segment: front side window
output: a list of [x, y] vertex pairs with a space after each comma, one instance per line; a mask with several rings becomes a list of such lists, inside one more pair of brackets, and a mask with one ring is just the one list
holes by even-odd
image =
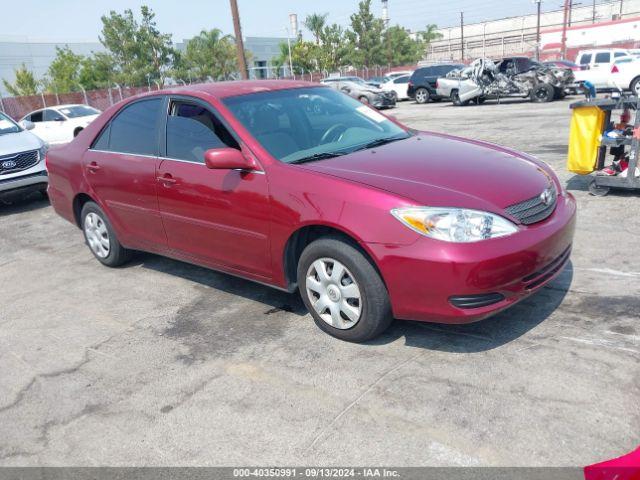
[[298, 163], [336, 156], [388, 142], [406, 139], [411, 135], [381, 114], [347, 95], [325, 87], [314, 87], [264, 92], [227, 98], [224, 102], [226, 106], [260, 144], [275, 158], [286, 163]]
[[37, 111], [39, 112], [35, 112], [30, 115], [30, 121], [35, 123], [42, 122], [43, 120], [43, 112], [41, 111]]
[[166, 128], [166, 154], [167, 158], [204, 163], [204, 154], [207, 150], [227, 147], [239, 149], [239, 145], [219, 119], [205, 107], [195, 103], [180, 101], [176, 101], [171, 103]]
[[599, 52], [601, 53], [597, 53], [595, 59], [595, 63], [609, 63], [610, 61], [610, 53], [608, 52]]
[[592, 55], [590, 54], [583, 54], [580, 59], [580, 64], [583, 65], [589, 65], [591, 61], [592, 57]]
[[44, 110], [44, 121], [64, 121], [65, 119], [61, 114], [56, 111], [52, 109], [46, 109], [48, 110]]
[[162, 105], [162, 98], [153, 98], [153, 99], [138, 101], [125, 107], [117, 115], [96, 141], [93, 148], [100, 146], [99, 150], [106, 150], [121, 153], [126, 153], [155, 156], [158, 154], [158, 120]]

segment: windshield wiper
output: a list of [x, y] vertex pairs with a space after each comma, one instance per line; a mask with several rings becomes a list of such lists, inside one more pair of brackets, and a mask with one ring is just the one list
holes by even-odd
[[299, 164], [316, 161], [333, 158], [345, 155], [345, 152], [324, 152], [322, 153], [318, 153], [289, 162], [291, 164]]
[[409, 136], [404, 137], [391, 137], [378, 139], [365, 144], [352, 151], [357, 151], [369, 149], [377, 147], [391, 143], [409, 138]]

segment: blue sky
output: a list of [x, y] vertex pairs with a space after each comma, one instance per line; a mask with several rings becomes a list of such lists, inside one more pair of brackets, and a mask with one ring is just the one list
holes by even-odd
[[[104, 1], [82, 0], [7, 0], [2, 7], [3, 13], [1, 35], [25, 35], [35, 38], [50, 38], [56, 40], [97, 40], [101, 27], [100, 16], [110, 10], [122, 11], [126, 8], [139, 9], [140, 5], [147, 4], [156, 12], [158, 25], [161, 31], [173, 34], [174, 41], [190, 38], [204, 28], [218, 27], [227, 33], [233, 33], [228, 0], [112, 0]], [[465, 11], [465, 19], [469, 22], [480, 21], [535, 12], [535, 4], [530, 0], [389, 0], [391, 22], [414, 30], [423, 28], [425, 24], [434, 23], [444, 27], [459, 23], [459, 11]], [[241, 15], [244, 36], [284, 36], [289, 13], [297, 13], [300, 19], [311, 12], [329, 13], [329, 21], [347, 25], [349, 21], [349, 15], [357, 9], [358, 0], [238, 0]], [[546, 9], [558, 9], [562, 0], [546, 0], [543, 4]], [[375, 12], [381, 14], [381, 0], [373, 0], [372, 4]]]

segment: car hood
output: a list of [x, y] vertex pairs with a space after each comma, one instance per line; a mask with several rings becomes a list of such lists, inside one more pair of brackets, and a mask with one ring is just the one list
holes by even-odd
[[41, 140], [29, 131], [22, 131], [17, 133], [11, 133], [0, 135], [0, 157], [21, 152], [38, 149], [44, 145]]
[[305, 168], [364, 184], [402, 196], [424, 206], [444, 206], [474, 208], [498, 212], [509, 206], [540, 195], [552, 182], [550, 174], [534, 161], [519, 153], [492, 144], [433, 133], [419, 133], [409, 139], [327, 160], [304, 164]]

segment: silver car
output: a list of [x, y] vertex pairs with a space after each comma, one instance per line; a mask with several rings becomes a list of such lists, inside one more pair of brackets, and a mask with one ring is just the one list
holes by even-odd
[[0, 198], [23, 191], [39, 191], [46, 194], [48, 179], [44, 160], [47, 148], [47, 144], [27, 130], [33, 129], [33, 123], [27, 122], [24, 128], [0, 111]]
[[368, 104], [378, 109], [395, 107], [396, 103], [396, 99], [392, 92], [386, 91], [379, 88], [374, 85], [369, 83], [358, 77], [333, 77], [322, 80], [322, 83], [330, 86], [335, 89], [339, 90], [357, 99], [363, 103]]

